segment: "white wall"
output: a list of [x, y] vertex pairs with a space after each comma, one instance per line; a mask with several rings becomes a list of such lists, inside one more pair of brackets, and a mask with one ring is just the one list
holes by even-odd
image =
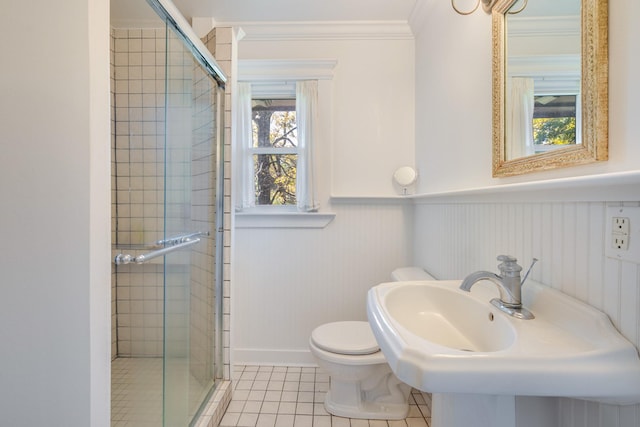
[[[515, 191], [508, 193], [477, 193], [472, 196], [453, 195], [419, 200], [414, 213], [414, 263], [426, 268], [439, 278], [459, 278], [478, 269], [496, 270], [495, 255], [508, 253], [518, 257], [525, 266], [534, 255], [542, 261], [533, 269], [533, 278], [589, 303], [607, 313], [623, 335], [636, 345], [640, 346], [640, 325], [639, 268], [637, 264], [610, 260], [604, 256], [605, 205], [626, 203], [637, 206], [640, 202], [640, 184], [601, 186], [605, 178], [597, 178], [589, 186], [560, 191], [545, 189], [533, 192]], [[637, 118], [640, 113], [640, 83], [635, 76], [640, 75], [640, 57], [636, 41], [640, 39], [640, 29], [635, 22], [640, 16], [640, 4], [630, 0], [610, 2], [609, 162], [503, 179], [491, 178], [491, 17], [480, 13], [465, 17], [455, 14], [447, 2], [426, 1], [425, 10], [430, 13], [421, 23], [416, 45], [416, 157], [421, 177], [421, 191], [431, 193], [566, 177], [640, 170], [640, 147], [637, 136]], [[640, 424], [640, 405], [623, 407], [603, 405], [568, 399], [561, 399], [547, 406], [550, 411], [558, 410], [557, 427], [634, 427]]]
[[336, 212], [336, 218], [324, 229], [239, 228], [235, 230], [234, 241], [232, 332], [233, 362], [280, 363], [314, 363], [308, 351], [308, 338], [313, 328], [330, 320], [366, 320], [365, 297], [370, 286], [389, 280], [391, 269], [407, 264], [410, 258], [408, 229], [411, 206], [381, 201], [370, 202], [331, 199], [331, 195], [350, 196], [395, 196], [391, 177], [396, 168], [406, 164], [413, 165], [413, 41], [410, 35], [387, 39], [382, 36], [320, 36], [316, 39], [304, 33], [275, 40], [258, 40], [247, 26], [247, 39], [239, 43], [239, 59], [337, 59], [332, 81], [322, 81], [319, 93], [321, 138], [317, 147], [317, 179], [321, 211]]
[[109, 56], [108, 1], [71, 0], [66, 2], [10, 2], [4, 5], [0, 42], [4, 65], [0, 73], [0, 131], [3, 152], [0, 158], [0, 232], [3, 242], [0, 252], [1, 283], [0, 288], [0, 367], [0, 412], [3, 425], [20, 426], [46, 425], [75, 426], [108, 426], [109, 422], [109, 125]]
[[635, 41], [640, 39], [640, 28], [635, 24], [640, 14], [640, 3], [630, 0], [610, 1], [609, 46], [610, 50], [609, 99], [609, 161], [600, 163], [510, 178], [491, 178], [491, 171], [491, 93], [491, 17], [481, 12], [468, 16], [462, 16], [455, 13], [448, 2], [423, 0], [423, 18], [416, 27], [419, 31], [416, 39], [416, 157], [421, 178], [420, 191], [429, 193], [571, 176], [597, 174], [618, 171], [637, 170], [640, 166], [640, 152], [634, 120], [640, 108], [637, 99], [640, 92], [640, 83], [634, 76], [640, 75], [640, 56]]
[[347, 196], [386, 196], [395, 195], [391, 178], [394, 171], [400, 166], [414, 164], [414, 118], [412, 112], [414, 100], [414, 37], [409, 33], [392, 34], [393, 39], [385, 39], [384, 35], [368, 36], [338, 35], [324, 36], [301, 32], [272, 40], [267, 37], [252, 36], [251, 27], [246, 26], [247, 38], [239, 43], [239, 59], [337, 59], [333, 81], [333, 101], [331, 107], [331, 115], [323, 125], [328, 138], [320, 142], [320, 149], [330, 156], [329, 169], [319, 171], [319, 180], [332, 195]]

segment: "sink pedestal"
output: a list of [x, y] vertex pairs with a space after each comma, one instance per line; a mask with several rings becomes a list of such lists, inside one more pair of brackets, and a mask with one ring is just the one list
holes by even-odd
[[502, 396], [471, 394], [454, 394], [432, 393], [432, 427], [516, 427], [515, 396]]

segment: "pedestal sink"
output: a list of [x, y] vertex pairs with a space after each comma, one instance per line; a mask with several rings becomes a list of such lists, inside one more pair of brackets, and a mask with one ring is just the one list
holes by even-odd
[[[523, 286], [523, 303], [536, 317], [531, 320], [516, 319], [498, 310], [488, 301], [498, 296], [495, 286], [488, 282], [479, 282], [470, 293], [459, 290], [460, 281], [387, 282], [373, 288], [368, 292], [367, 305], [369, 321], [380, 346], [392, 370], [404, 382], [420, 390], [434, 393], [434, 403], [441, 395], [454, 400], [461, 395], [468, 406], [469, 396], [484, 396], [493, 402], [498, 402], [498, 412], [504, 412], [504, 396], [552, 396], [577, 398], [616, 404], [634, 404], [640, 402], [640, 360], [637, 349], [618, 332], [604, 313], [562, 293], [532, 281]], [[508, 424], [493, 420], [495, 426]], [[438, 416], [434, 412], [434, 426]]]

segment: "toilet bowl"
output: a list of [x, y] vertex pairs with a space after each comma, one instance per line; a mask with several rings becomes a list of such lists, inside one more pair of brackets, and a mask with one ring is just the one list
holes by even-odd
[[[329, 374], [330, 384], [324, 403], [325, 409], [332, 415], [351, 418], [396, 420], [406, 418], [409, 409], [408, 400], [412, 388], [403, 383], [394, 375], [379, 347], [367, 321], [344, 321], [324, 324], [314, 329], [309, 340], [309, 347], [318, 364]], [[391, 276], [394, 281], [423, 280], [435, 280], [432, 276], [416, 266], [395, 269]]]

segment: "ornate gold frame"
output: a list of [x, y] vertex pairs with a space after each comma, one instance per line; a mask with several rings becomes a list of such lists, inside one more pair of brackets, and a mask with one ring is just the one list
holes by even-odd
[[581, 145], [559, 149], [549, 152], [506, 161], [505, 150], [505, 115], [504, 111], [505, 101], [505, 14], [516, 0], [498, 0], [492, 11], [493, 66], [493, 177], [504, 177], [569, 166], [584, 164], [608, 159], [608, 0], [582, 0], [582, 121], [583, 125]]

